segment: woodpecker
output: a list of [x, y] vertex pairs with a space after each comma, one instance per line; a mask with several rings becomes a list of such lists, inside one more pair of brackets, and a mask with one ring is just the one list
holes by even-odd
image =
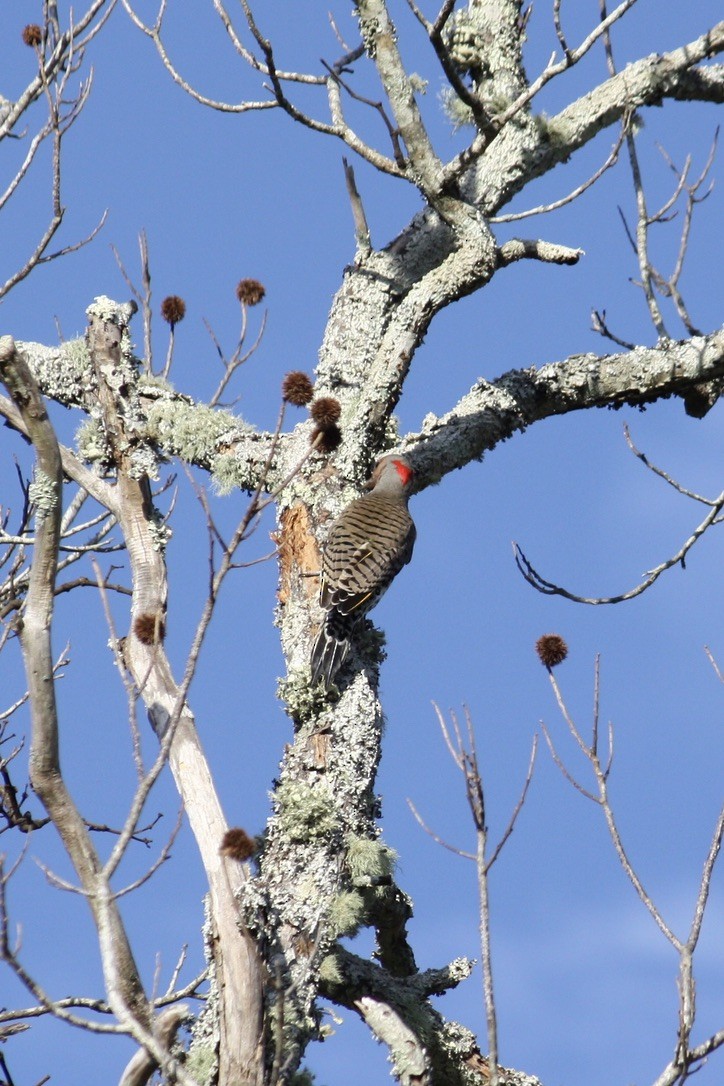
[[407, 508], [414, 473], [408, 460], [402, 455], [389, 455], [379, 460], [367, 485], [370, 492], [358, 498], [346, 507], [331, 526], [323, 557], [319, 603], [326, 612], [324, 622], [314, 644], [311, 657], [312, 684], [322, 681], [328, 690], [349, 651], [350, 637], [357, 622], [377, 604], [396, 575], [411, 558], [417, 531]]

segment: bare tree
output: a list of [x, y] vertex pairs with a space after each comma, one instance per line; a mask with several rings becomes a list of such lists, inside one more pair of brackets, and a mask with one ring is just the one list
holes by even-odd
[[[103, 972], [104, 996], [54, 999], [24, 965], [11, 908], [12, 863], [0, 870], [0, 956], [32, 998], [32, 1007], [0, 1008], [0, 1030], [48, 1013], [79, 1028], [131, 1036], [139, 1049], [122, 1076], [124, 1086], [145, 1082], [158, 1070], [165, 1082], [236, 1084], [299, 1082], [305, 1049], [320, 1033], [320, 997], [356, 1012], [388, 1050], [394, 1074], [403, 1083], [537, 1082], [525, 1073], [497, 1067], [487, 885], [485, 806], [472, 733], [453, 748], [475, 816], [483, 921], [488, 1062], [472, 1032], [445, 1018], [430, 999], [457, 986], [473, 969], [467, 958], [421, 972], [406, 930], [412, 903], [395, 881], [393, 851], [380, 837], [375, 784], [383, 723], [378, 684], [383, 653], [372, 624], [360, 623], [348, 663], [332, 692], [310, 684], [309, 655], [320, 617], [317, 600], [321, 550], [332, 516], [359, 492], [377, 459], [392, 448], [409, 456], [420, 492], [542, 419], [595, 407], [650, 404], [674, 396], [699, 418], [716, 403], [724, 376], [724, 333], [698, 331], [681, 294], [680, 279], [693, 215], [713, 160], [692, 181], [690, 164], [672, 167], [675, 191], [659, 210], [650, 211], [637, 154], [639, 116], [666, 101], [724, 101], [724, 65], [707, 63], [724, 51], [724, 23], [696, 29], [675, 49], [616, 67], [615, 40], [636, 0], [601, 9], [583, 39], [570, 41], [560, 0], [551, 13], [558, 48], [542, 71], [526, 73], [522, 48], [535, 23], [519, 0], [446, 0], [434, 14], [409, 0], [408, 7], [446, 84], [445, 109], [469, 140], [445, 161], [420, 104], [420, 79], [405, 68], [390, 10], [385, 0], [359, 0], [350, 43], [335, 24], [340, 55], [307, 73], [285, 69], [264, 7], [242, 0], [239, 16], [212, 0], [236, 60], [258, 79], [258, 98], [234, 102], [213, 99], [184, 76], [165, 41], [166, 1], [148, 23], [129, 0], [121, 0], [127, 15], [155, 47], [171, 78], [201, 105], [228, 113], [280, 110], [315, 137], [331, 136], [342, 143], [357, 247], [333, 301], [314, 382], [294, 371], [283, 384], [278, 426], [268, 433], [219, 404], [231, 380], [264, 333], [263, 319], [252, 335], [248, 312], [265, 294], [255, 279], [238, 283], [243, 325], [235, 349], [227, 351], [208, 327], [223, 373], [203, 404], [168, 384], [183, 301], [170, 296], [161, 309], [171, 334], [163, 363], [152, 360], [150, 257], [142, 235], [142, 287], [124, 270], [134, 301], [98, 298], [89, 306], [86, 336], [54, 347], [2, 337], [0, 374], [8, 392], [0, 407], [8, 426], [32, 444], [36, 464], [15, 525], [3, 518], [2, 648], [20, 642], [28, 689], [0, 718], [6, 729], [28, 708], [30, 790], [19, 775], [21, 744], [2, 757], [1, 813], [6, 832], [25, 836], [53, 823], [74, 873], [72, 882], [48, 871], [55, 885], [82, 895], [91, 911]], [[594, 328], [617, 345], [617, 353], [576, 355], [479, 381], [447, 413], [427, 416], [418, 432], [399, 433], [393, 415], [423, 339], [437, 314], [521, 260], [575, 266], [582, 250], [534, 235], [497, 238], [495, 227], [552, 212], [578, 198], [625, 156], [631, 173], [638, 221], [626, 224], [654, 334], [652, 346], [634, 345], [610, 328], [604, 311], [594, 314]], [[226, 575], [244, 561], [242, 546], [274, 502], [280, 585], [277, 619], [287, 671], [278, 691], [294, 724], [294, 740], [286, 747], [263, 840], [227, 824], [196, 728], [190, 687]], [[123, 825], [99, 827], [84, 818], [62, 767], [55, 685], [67, 662], [54, 658], [51, 637], [56, 594], [87, 587], [100, 593], [127, 702], [136, 784]], [[119, 886], [121, 862], [150, 832], [144, 809], [167, 765], [172, 773], [208, 879], [205, 974], [182, 984], [177, 970], [164, 994], [145, 986], [118, 900], [150, 879], [168, 856], [173, 834], [143, 875]], [[45, 139], [52, 140], [52, 219], [28, 257], [8, 273], [4, 293], [54, 255], [47, 250], [64, 217], [60, 193], [62, 140], [87, 100], [88, 80], [70, 88], [114, 3], [97, 0], [62, 30], [56, 5], [47, 0], [42, 25], [25, 28], [25, 46], [37, 50], [38, 74], [15, 102], [3, 100], [0, 138], [23, 137], [21, 161], [0, 202], [4, 214]], [[209, 535], [205, 601], [185, 664], [176, 667], [165, 647], [169, 589], [165, 556], [173, 510], [159, 511], [171, 457], [190, 470]], [[722, 1029], [693, 1044], [692, 963], [723, 827], [718, 821], [688, 941], [664, 931], [680, 957], [682, 1008], [676, 1048], [657, 1082], [682, 1082], [724, 1042]], [[357, 182], [353, 155], [420, 194], [422, 208], [394, 240], [376, 249]], [[613, 136], [598, 168], [570, 193], [522, 212], [505, 212], [512, 199], [609, 128]], [[538, 93], [598, 48], [606, 56], [608, 75], [550, 117], [538, 110]], [[660, 271], [651, 260], [647, 237], [680, 200], [684, 209], [681, 243], [673, 271]], [[197, 473], [251, 496], [231, 534], [220, 529]], [[59, 443], [43, 398], [86, 416], [74, 450]], [[722, 498], [703, 499], [680, 488], [710, 508], [705, 522], [640, 588], [648, 588], [721, 518]], [[593, 769], [599, 793], [590, 793], [613, 825], [595, 739], [588, 746], [569, 722]], [[341, 942], [364, 927], [376, 934], [374, 960], [355, 954]], [[20, 124], [41, 98], [48, 116], [31, 140]], [[140, 306], [146, 357], [135, 357], [128, 328]], [[285, 433], [286, 406], [311, 402], [309, 417]], [[541, 577], [518, 550], [522, 570], [539, 589], [562, 592]], [[193, 1020], [192, 1043], [184, 1060], [177, 1031]], [[144, 754], [145, 714], [158, 742], [152, 755]], [[61, 582], [62, 571], [80, 561], [85, 571]], [[663, 921], [638, 884], [637, 889], [661, 929]], [[205, 1003], [197, 1016], [188, 1003], [198, 997]], [[376, 144], [359, 132], [378, 131]]]

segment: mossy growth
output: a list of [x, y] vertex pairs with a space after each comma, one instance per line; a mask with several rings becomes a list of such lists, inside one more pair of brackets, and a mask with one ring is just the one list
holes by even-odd
[[320, 982], [329, 987], [335, 987], [344, 984], [344, 978], [340, 969], [337, 955], [334, 953], [330, 953], [323, 958], [320, 964], [319, 971]]
[[214, 460], [211, 472], [211, 477], [217, 493], [221, 496], [226, 496], [236, 488], [240, 486], [240, 464], [234, 453], [227, 453], [217, 456]]
[[104, 430], [97, 419], [90, 418], [83, 421], [77, 429], [75, 439], [78, 453], [85, 462], [107, 464], [111, 463], [111, 455]]
[[364, 885], [373, 885], [381, 880], [391, 878], [397, 862], [397, 853], [382, 841], [359, 837], [350, 833], [345, 839], [346, 854], [345, 859], [346, 866], [353, 884]]
[[155, 389], [171, 393], [174, 391], [172, 383], [159, 374], [148, 373], [144, 373], [139, 376], [138, 383], [139, 391]]
[[329, 788], [322, 782], [315, 789], [300, 781], [287, 781], [278, 788], [275, 795], [276, 800], [279, 805], [279, 818], [285, 832], [291, 841], [302, 842], [332, 834], [338, 826], [338, 819]]
[[217, 1056], [214, 1044], [210, 1040], [202, 1043], [192, 1044], [185, 1062], [185, 1071], [194, 1081], [200, 1084], [213, 1082], [217, 1071]]
[[149, 406], [146, 418], [148, 434], [156, 440], [163, 449], [191, 462], [207, 462], [212, 459], [216, 445], [221, 439], [239, 433], [240, 427], [239, 421], [229, 412], [209, 407], [202, 404], [192, 404], [179, 400], [158, 399]]
[[363, 896], [355, 889], [342, 892], [335, 897], [330, 906], [328, 917], [330, 926], [337, 937], [351, 937], [356, 935], [365, 920], [366, 907]]
[[173, 531], [169, 524], [166, 522], [158, 510], [154, 510], [151, 518], [148, 522], [148, 529], [154, 549], [160, 553], [164, 553], [167, 546], [173, 535]]
[[465, 127], [474, 125], [474, 116], [471, 107], [464, 103], [452, 87], [444, 87], [439, 96], [442, 109], [444, 114], [450, 122], [455, 132]]
[[468, 1086], [478, 1086], [481, 1080], [479, 1072], [473, 1068], [478, 1061], [472, 1059], [478, 1052], [476, 1039], [470, 1030], [456, 1022], [446, 1022], [440, 1034], [440, 1041], [443, 1052], [449, 1053], [450, 1058], [454, 1066], [463, 1068], [463, 1082]]
[[384, 632], [376, 627], [371, 621], [367, 620], [358, 627], [358, 642], [361, 650], [374, 664], [379, 665], [386, 659], [386, 638]]
[[144, 442], [135, 446], [131, 452], [129, 472], [130, 477], [136, 479], [147, 478], [156, 480], [159, 476], [159, 457], [154, 447], [150, 443]]
[[78, 337], [61, 343], [59, 350], [61, 362], [68, 374], [78, 379], [84, 378], [88, 373], [91, 362], [91, 357], [84, 337]]
[[317, 717], [322, 710], [330, 704], [330, 692], [325, 690], [321, 683], [311, 687], [309, 669], [304, 669], [292, 673], [289, 677], [278, 679], [277, 694], [280, 700], [284, 703], [287, 714], [294, 720], [297, 725], [301, 725]]
[[294, 1073], [289, 1081], [290, 1086], [314, 1086], [316, 1079], [314, 1074], [308, 1068], [302, 1068]]

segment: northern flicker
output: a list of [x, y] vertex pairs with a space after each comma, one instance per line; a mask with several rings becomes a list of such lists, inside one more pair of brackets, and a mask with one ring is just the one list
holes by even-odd
[[320, 603], [326, 612], [324, 623], [316, 639], [311, 655], [311, 675], [313, 684], [323, 679], [326, 688], [330, 687], [349, 650], [349, 639], [356, 623], [376, 605], [396, 575], [411, 558], [417, 532], [407, 507], [414, 474], [408, 460], [401, 455], [389, 455], [379, 461], [367, 486], [370, 492], [358, 498], [345, 508], [331, 527], [324, 551], [321, 578]]

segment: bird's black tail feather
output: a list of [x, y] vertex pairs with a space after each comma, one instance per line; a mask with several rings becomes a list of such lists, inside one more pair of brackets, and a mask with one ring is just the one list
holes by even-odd
[[334, 612], [330, 612], [326, 617], [313, 646], [311, 657], [311, 680], [313, 685], [323, 680], [326, 690], [330, 688], [337, 673], [347, 657], [350, 646], [347, 629], [339, 629], [340, 625], [348, 625], [335, 622]]

